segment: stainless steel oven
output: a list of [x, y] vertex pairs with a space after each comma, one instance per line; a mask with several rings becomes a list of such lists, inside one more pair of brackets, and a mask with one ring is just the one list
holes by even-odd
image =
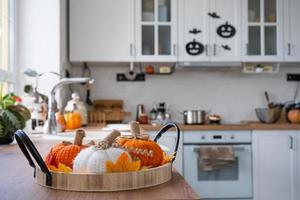
[[[188, 182], [198, 193], [201, 199], [225, 199], [244, 200], [253, 198], [252, 191], [252, 157], [251, 136], [251, 132], [247, 131], [235, 131], [231, 132], [227, 131], [219, 131], [213, 132], [192, 132], [184, 134], [184, 157], [183, 155], [184, 163], [184, 177]], [[200, 154], [198, 153], [198, 149], [204, 147], [223, 147], [230, 146], [234, 151], [234, 161], [232, 165], [221, 168], [217, 170], [207, 171], [202, 170], [198, 165]]]

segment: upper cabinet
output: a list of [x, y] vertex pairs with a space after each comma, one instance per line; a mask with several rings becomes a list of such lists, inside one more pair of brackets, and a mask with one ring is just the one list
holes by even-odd
[[172, 62], [177, 61], [177, 18], [177, 0], [136, 0], [136, 24], [135, 22], [136, 38], [135, 48], [136, 56], [136, 61], [168, 61]]
[[242, 17], [244, 21], [243, 22], [244, 27], [243, 28], [244, 54], [243, 61], [269, 61], [274, 62], [283, 60], [283, 21], [283, 0], [244, 0], [243, 4], [244, 16]]
[[300, 1], [298, 0], [285, 0], [284, 7], [284, 28], [283, 28], [285, 32], [284, 37], [284, 48], [285, 52], [284, 55], [285, 61], [296, 62], [300, 62], [300, 35], [299, 37], [300, 31], [300, 26], [299, 22], [300, 16]]
[[167, 0], [71, 0], [69, 8], [70, 12], [69, 47], [69, 53], [70, 61], [77, 62], [186, 62], [230, 62], [300, 62], [300, 27], [298, 21], [300, 17], [300, 0]]
[[241, 46], [241, 5], [240, 0], [180, 0], [179, 4], [179, 61], [183, 62], [188, 61], [241, 61], [241, 56], [240, 52]]
[[110, 62], [127, 62], [134, 61], [134, 0], [71, 0], [69, 9], [70, 11], [69, 51], [70, 61], [78, 62], [85, 61], [91, 62], [95, 61]]

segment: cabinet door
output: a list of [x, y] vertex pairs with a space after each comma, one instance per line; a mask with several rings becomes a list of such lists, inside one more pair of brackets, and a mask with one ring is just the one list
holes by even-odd
[[285, 18], [284, 23], [284, 32], [285, 38], [284, 49], [285, 61], [298, 62], [300, 61], [300, 36], [299, 38], [300, 30], [299, 20], [300, 18], [300, 11], [299, 13], [300, 7], [300, 1], [298, 0], [286, 0], [288, 1], [284, 1], [284, 14]]
[[[176, 144], [177, 134], [176, 132], [167, 132], [159, 139], [158, 143], [164, 147], [168, 148], [166, 149], [165, 149], [167, 154], [171, 154], [175, 151], [174, 150]], [[183, 148], [182, 138], [183, 140], [182, 136], [179, 142], [179, 145], [176, 158], [173, 164], [173, 165], [178, 172], [182, 175], [183, 175], [183, 162], [182, 155], [183, 157], [183, 152], [182, 148]], [[150, 136], [151, 139], [154, 139], [157, 133], [158, 132], [146, 132], [151, 135]]]
[[161, 62], [168, 61], [177, 61], [177, 0], [136, 0], [136, 61], [157, 61]]
[[214, 0], [211, 4], [210, 13], [215, 13], [220, 18], [209, 17], [209, 23], [211, 26], [211, 32], [210, 34], [212, 38], [210, 43], [212, 50], [213, 55], [211, 58], [212, 61], [241, 61], [241, 17], [241, 0]]
[[296, 154], [296, 144], [295, 140], [296, 136], [296, 131], [253, 131], [253, 171], [254, 193], [254, 200], [283, 200], [281, 199], [289, 200], [296, 200], [295, 190], [296, 182], [295, 174]]
[[133, 52], [133, 41], [134, 37], [133, 32], [134, 11], [133, 6], [133, 0], [72, 0], [70, 3], [70, 31], [69, 35], [70, 45], [70, 61], [77, 61], [133, 61], [134, 57]]
[[283, 0], [244, 0], [242, 10], [244, 14], [243, 17], [243, 32], [244, 50], [243, 52], [244, 56], [243, 61], [258, 62], [260, 61], [265, 62], [277, 62], [283, 60]]
[[210, 33], [208, 20], [209, 0], [180, 0], [179, 3], [179, 40], [179, 61], [183, 62], [198, 61], [209, 61], [211, 52], [209, 52], [209, 39]]

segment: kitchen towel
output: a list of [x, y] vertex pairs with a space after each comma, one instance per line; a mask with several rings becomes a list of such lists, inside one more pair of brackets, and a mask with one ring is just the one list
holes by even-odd
[[208, 146], [204, 147], [201, 147], [197, 150], [198, 154], [198, 167], [203, 171], [212, 171], [219, 170], [225, 167], [231, 166], [234, 164], [235, 160], [234, 148], [231, 146], [219, 146], [217, 147]]

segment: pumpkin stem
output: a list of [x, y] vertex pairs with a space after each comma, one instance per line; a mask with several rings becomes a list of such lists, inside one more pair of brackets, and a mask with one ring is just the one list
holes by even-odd
[[83, 129], [79, 129], [77, 130], [76, 131], [76, 136], [75, 134], [74, 144], [80, 146], [82, 145], [83, 139], [85, 136], [85, 131]]
[[139, 122], [133, 121], [130, 124], [130, 126], [131, 132], [134, 138], [136, 139], [149, 140], [149, 135], [144, 133], [141, 133], [141, 131], [140, 127]]
[[140, 135], [140, 126], [138, 122], [134, 121], [133, 121], [130, 123], [130, 127], [132, 135], [136, 138]]
[[100, 149], [106, 149], [110, 147], [110, 145], [111, 147], [115, 139], [121, 135], [121, 133], [117, 130], [113, 130], [112, 132], [101, 141], [97, 144], [97, 147]]

